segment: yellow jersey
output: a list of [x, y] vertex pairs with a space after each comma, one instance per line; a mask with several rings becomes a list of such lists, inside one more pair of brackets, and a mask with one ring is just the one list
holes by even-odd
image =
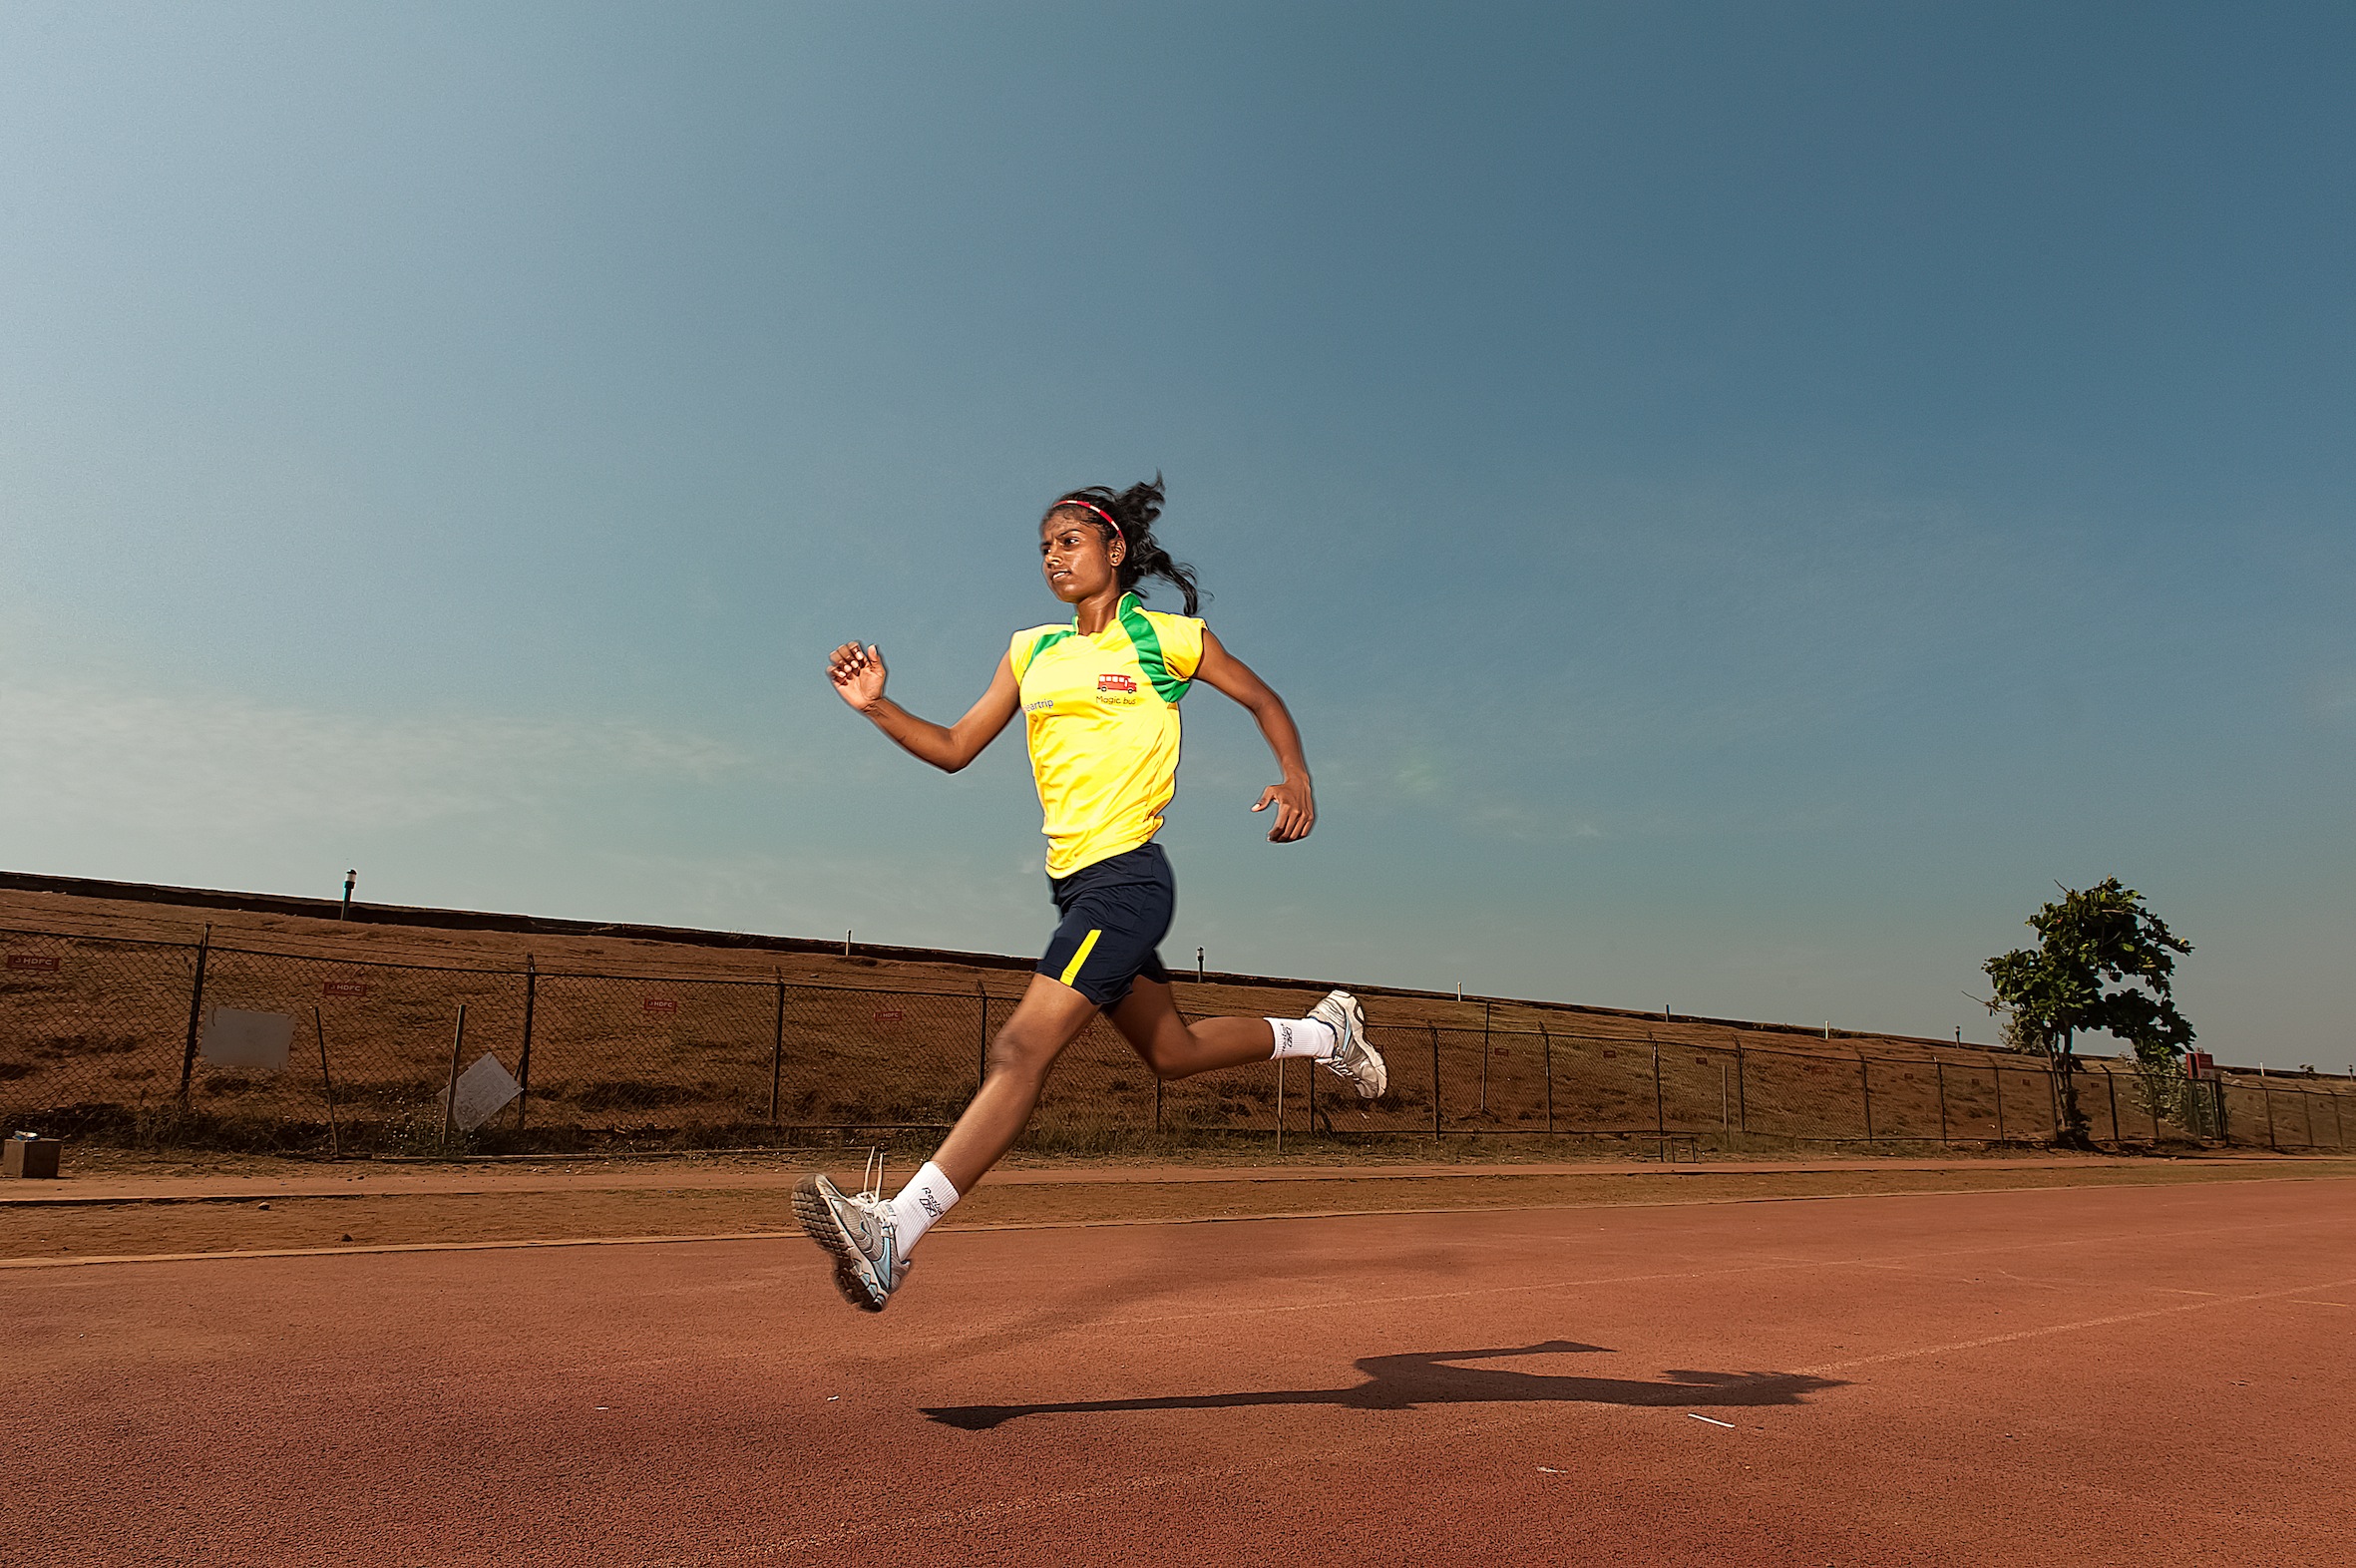
[[1204, 630], [1202, 619], [1145, 610], [1134, 593], [1123, 593], [1112, 620], [1095, 636], [1083, 635], [1072, 623], [1033, 627], [1013, 634], [1007, 656], [1018, 683], [1029, 753], [1049, 844], [1045, 870], [1058, 880], [1098, 861], [1138, 848], [1154, 839], [1174, 791], [1181, 741], [1179, 705], [1201, 660]]

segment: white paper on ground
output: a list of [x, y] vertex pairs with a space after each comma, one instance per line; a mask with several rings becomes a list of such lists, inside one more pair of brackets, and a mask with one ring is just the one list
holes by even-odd
[[223, 1006], [212, 1008], [203, 1032], [200, 1053], [206, 1062], [215, 1066], [282, 1070], [287, 1066], [296, 1019], [287, 1014], [244, 1010]]
[[489, 1119], [521, 1092], [521, 1086], [494, 1054], [487, 1053], [461, 1074], [456, 1083], [453, 1116], [461, 1130], [471, 1131]]

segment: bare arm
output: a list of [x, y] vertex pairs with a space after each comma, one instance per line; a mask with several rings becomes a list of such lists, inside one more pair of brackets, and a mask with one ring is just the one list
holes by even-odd
[[878, 648], [853, 642], [837, 647], [830, 656], [829, 675], [840, 695], [906, 751], [943, 770], [955, 773], [970, 764], [1005, 727], [1019, 706], [1018, 686], [1006, 657], [1002, 654], [985, 692], [955, 725], [945, 726], [919, 718], [884, 696], [887, 672]]
[[1288, 843], [1308, 836], [1316, 819], [1312, 785], [1298, 728], [1280, 696], [1248, 666], [1228, 652], [1209, 629], [1204, 630], [1202, 655], [1195, 676], [1251, 711], [1282, 770], [1282, 782], [1266, 788], [1254, 812], [1276, 806], [1278, 815], [1267, 837], [1273, 842]]

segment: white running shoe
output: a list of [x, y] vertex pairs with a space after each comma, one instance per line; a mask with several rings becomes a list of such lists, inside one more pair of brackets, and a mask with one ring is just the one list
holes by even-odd
[[848, 1303], [865, 1311], [881, 1313], [910, 1270], [898, 1249], [890, 1206], [876, 1191], [846, 1195], [824, 1174], [811, 1174], [797, 1182], [793, 1198], [794, 1215], [810, 1238], [835, 1258], [835, 1284]]
[[1368, 1039], [1363, 1007], [1348, 991], [1332, 990], [1307, 1016], [1332, 1026], [1338, 1042], [1336, 1053], [1323, 1064], [1353, 1085], [1361, 1099], [1372, 1100], [1380, 1097], [1387, 1089], [1387, 1070], [1383, 1058]]

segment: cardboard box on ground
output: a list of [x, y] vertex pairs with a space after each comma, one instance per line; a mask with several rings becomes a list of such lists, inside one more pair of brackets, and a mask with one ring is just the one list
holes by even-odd
[[20, 1132], [0, 1145], [0, 1177], [52, 1179], [59, 1177], [62, 1140]]

